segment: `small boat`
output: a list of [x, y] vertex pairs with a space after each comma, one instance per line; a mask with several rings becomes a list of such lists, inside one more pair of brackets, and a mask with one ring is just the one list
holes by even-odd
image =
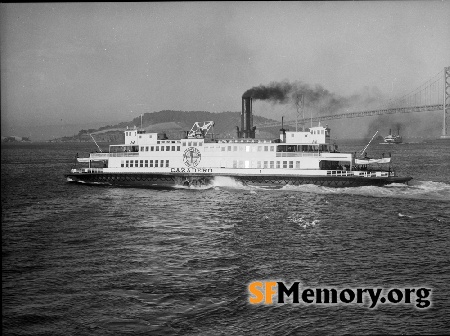
[[392, 135], [391, 130], [390, 130], [388, 135], [385, 137], [384, 138], [384, 143], [382, 144], [397, 144], [402, 143], [402, 138], [399, 133], [399, 130], [397, 135]]
[[354, 153], [342, 153], [337, 150], [337, 145], [331, 143], [331, 130], [327, 126], [317, 126], [292, 132], [281, 127], [278, 139], [255, 139], [255, 128], [252, 124], [252, 97], [243, 97], [241, 120], [241, 129], [237, 128], [236, 138], [216, 138], [214, 134], [207, 134], [214, 126], [214, 121], [196, 122], [183, 139], [168, 139], [165, 134], [149, 133], [142, 129], [125, 129], [125, 143], [117, 145], [110, 145], [107, 153], [90, 153], [88, 157], [77, 157], [77, 163], [84, 163], [85, 167], [75, 167], [65, 176], [68, 182], [133, 187], [162, 188], [193, 187], [211, 187], [216, 179], [224, 177], [230, 178], [244, 185], [272, 188], [294, 185], [311, 184], [330, 187], [352, 187], [372, 185], [381, 186], [393, 183], [407, 183], [412, 177], [400, 177], [390, 166], [391, 158], [367, 159], [358, 159]]

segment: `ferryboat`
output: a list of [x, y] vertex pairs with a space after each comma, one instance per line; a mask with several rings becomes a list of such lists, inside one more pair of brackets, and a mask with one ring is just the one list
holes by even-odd
[[65, 176], [68, 182], [131, 187], [163, 188], [192, 187], [211, 187], [219, 176], [230, 178], [246, 186], [257, 186], [267, 188], [277, 188], [289, 185], [311, 184], [332, 187], [382, 186], [393, 183], [408, 183], [413, 177], [400, 177], [390, 168], [391, 157], [373, 158], [357, 158], [355, 153], [341, 153], [331, 141], [330, 127], [320, 125], [297, 131], [288, 131], [282, 126], [278, 139], [255, 139], [256, 128], [252, 123], [252, 97], [242, 97], [241, 128], [237, 127], [236, 137], [227, 139], [216, 138], [214, 133], [208, 133], [214, 126], [214, 121], [196, 122], [183, 139], [168, 139], [164, 134], [150, 133], [138, 128], [124, 130], [125, 140], [123, 144], [110, 145], [107, 153], [92, 152], [88, 157], [78, 157], [77, 161], [86, 166], [73, 168]]

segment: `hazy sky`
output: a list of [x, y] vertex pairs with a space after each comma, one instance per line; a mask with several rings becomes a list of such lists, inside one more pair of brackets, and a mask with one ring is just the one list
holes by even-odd
[[[382, 1], [340, 2], [197, 2], [101, 3], [0, 3], [1, 65], [1, 109], [2, 135], [9, 128], [24, 125], [68, 124], [107, 121], [128, 121], [142, 113], [166, 110], [240, 111], [241, 96], [249, 88], [274, 81], [301, 81], [311, 85], [319, 84], [338, 95], [348, 95], [362, 91], [366, 87], [377, 87], [383, 94], [391, 96], [410, 92], [450, 64], [450, 1]], [[280, 119], [266, 108], [259, 107], [260, 115]]]

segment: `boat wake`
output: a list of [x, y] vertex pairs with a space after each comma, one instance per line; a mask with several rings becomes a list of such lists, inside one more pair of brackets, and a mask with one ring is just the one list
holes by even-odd
[[231, 177], [221, 176], [217, 176], [213, 179], [212, 183], [212, 187], [217, 188], [223, 187], [228, 188], [244, 189], [248, 189], [249, 187], [245, 185]]
[[[399, 183], [395, 183], [384, 186], [371, 186], [351, 187], [335, 188], [310, 184], [297, 186], [290, 185], [273, 187], [253, 186], [246, 185], [238, 181], [231, 177], [226, 177], [216, 176], [209, 185], [196, 186], [192, 185], [188, 186], [179, 185], [175, 186], [176, 189], [197, 190], [205, 190], [212, 189], [216, 190], [227, 189], [234, 189], [255, 191], [269, 191], [273, 190], [288, 191], [298, 191], [319, 194], [338, 194], [357, 195], [373, 197], [392, 197], [406, 199], [428, 199], [435, 200], [450, 201], [450, 184], [444, 182], [422, 181], [413, 181], [408, 185]], [[402, 217], [400, 213], [398, 217]]]
[[315, 227], [318, 223], [319, 225], [320, 220], [317, 219], [307, 218], [303, 216], [297, 215], [292, 215], [287, 217], [287, 220], [298, 225], [300, 227], [305, 228], [303, 229]]
[[186, 185], [179, 184], [174, 186], [175, 189], [198, 190], [219, 189], [222, 187], [225, 188], [242, 189], [246, 189], [248, 188], [238, 181], [230, 177], [216, 176], [211, 182], [207, 184], [197, 185], [194, 184]]
[[416, 181], [410, 185], [400, 184], [393, 184], [381, 187], [377, 186], [347, 187], [349, 188], [332, 188], [314, 185], [288, 186], [283, 187], [282, 190], [294, 190], [322, 194], [345, 194], [378, 197], [390, 197], [410, 199], [428, 199], [450, 201], [450, 184], [444, 182], [422, 181]]

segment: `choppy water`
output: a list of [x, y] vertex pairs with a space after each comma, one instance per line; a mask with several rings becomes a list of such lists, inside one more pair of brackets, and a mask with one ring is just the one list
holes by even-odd
[[[410, 186], [368, 187], [335, 189], [315, 186], [286, 187], [280, 190], [267, 190], [243, 187], [228, 179], [222, 179], [209, 189], [160, 191], [144, 189], [101, 187], [67, 184], [62, 175], [71, 168], [75, 153], [95, 149], [92, 144], [20, 144], [2, 145], [2, 328], [5, 335], [143, 335], [178, 334], [194, 335], [389, 334], [444, 334], [450, 332], [450, 255], [450, 148], [447, 142], [430, 142], [393, 146], [373, 145], [368, 154], [392, 151], [395, 167], [403, 174], [415, 177]], [[323, 306], [317, 305], [249, 305], [247, 284], [255, 280], [299, 281], [311, 287], [363, 287], [399, 288], [427, 286], [433, 289], [431, 309], [419, 310], [410, 305], [381, 305], [374, 309], [356, 305]], [[366, 144], [347, 144], [341, 150], [359, 151]]]

